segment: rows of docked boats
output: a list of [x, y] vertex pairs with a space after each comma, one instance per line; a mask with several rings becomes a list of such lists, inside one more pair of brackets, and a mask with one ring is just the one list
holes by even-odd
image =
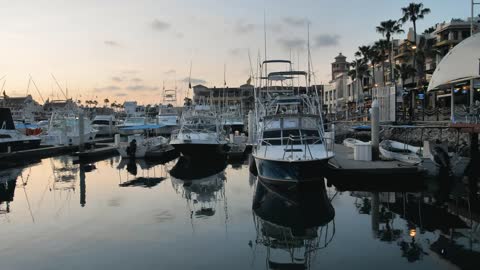
[[53, 113], [49, 120], [34, 124], [14, 123], [9, 108], [0, 108], [0, 151], [4, 152], [17, 151], [35, 148], [45, 145], [57, 146], [66, 145], [78, 145], [82, 142], [88, 144], [94, 143], [97, 136], [110, 135], [115, 135], [116, 145], [122, 157], [131, 158], [144, 158], [149, 152], [158, 151], [165, 151], [175, 149], [184, 156], [205, 158], [224, 154], [233, 140], [233, 135], [227, 137], [229, 132], [236, 130], [236, 141], [246, 141], [244, 134], [239, 134], [243, 129], [243, 119], [239, 112], [234, 112], [235, 106], [228, 107], [228, 109], [218, 108], [205, 101], [204, 105], [187, 103], [180, 111], [171, 106], [160, 107], [159, 115], [153, 119], [140, 115], [131, 115], [122, 120], [116, 119], [114, 115], [99, 115], [90, 120], [84, 117], [82, 112], [73, 112]]

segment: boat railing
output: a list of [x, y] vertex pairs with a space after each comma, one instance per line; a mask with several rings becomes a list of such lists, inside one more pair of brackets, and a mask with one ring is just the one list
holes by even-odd
[[[289, 157], [293, 157], [294, 152], [301, 151], [305, 152], [304, 153], [304, 157], [306, 157], [307, 153], [308, 151], [308, 153], [313, 160], [313, 156], [309, 145], [309, 141], [312, 141], [312, 144], [316, 144], [323, 141], [322, 140], [321, 138], [317, 136], [297, 135], [290, 135], [287, 139], [287, 143], [285, 147], [283, 157], [281, 158], [285, 159], [286, 153], [290, 153]], [[304, 146], [304, 150], [294, 148], [294, 145], [300, 145], [294, 143], [299, 142], [301, 143], [299, 144]]]
[[193, 128], [185, 127], [184, 125], [184, 127], [172, 131], [171, 136], [172, 139], [177, 139], [179, 134], [182, 133], [190, 134], [191, 133], [201, 133], [216, 134], [216, 132], [210, 129], [206, 128]]

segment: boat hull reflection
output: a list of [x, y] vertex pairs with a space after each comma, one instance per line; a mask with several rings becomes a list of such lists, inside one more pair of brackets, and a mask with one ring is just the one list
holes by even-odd
[[219, 158], [221, 159], [199, 160], [193, 160], [183, 156], [180, 156], [177, 162], [174, 166], [170, 171], [170, 175], [175, 178], [183, 180], [192, 180], [204, 178], [209, 176], [214, 175], [224, 170], [227, 164], [225, 159]]
[[[252, 206], [257, 233], [256, 243], [264, 245], [267, 249], [267, 263], [271, 269], [308, 269], [311, 263], [311, 256], [317, 251], [326, 247], [333, 240], [334, 232], [334, 224], [329, 224], [334, 218], [335, 212], [328, 197], [324, 183], [316, 183], [306, 186], [299, 186], [281, 187], [269, 184], [260, 179], [258, 179]], [[273, 258], [274, 254], [283, 256]]]

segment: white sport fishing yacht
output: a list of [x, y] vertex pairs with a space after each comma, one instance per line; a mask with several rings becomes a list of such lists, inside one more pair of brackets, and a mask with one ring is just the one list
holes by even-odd
[[[324, 137], [324, 133], [320, 99], [317, 89], [309, 85], [308, 73], [304, 71], [292, 71], [290, 61], [282, 60], [270, 60], [262, 62], [262, 66], [266, 69], [265, 65], [272, 63], [287, 63], [291, 67], [286, 71], [271, 72], [261, 79], [266, 82], [265, 86], [260, 85], [256, 90], [256, 113], [258, 126], [257, 145], [253, 150], [253, 156], [259, 177], [266, 181], [274, 183], [298, 183], [308, 181], [323, 181], [327, 168], [328, 160], [334, 156], [333, 152], [328, 150], [327, 145], [328, 141]], [[293, 84], [301, 79], [307, 84], [302, 87]]]
[[118, 130], [116, 126], [117, 122], [114, 115], [99, 115], [95, 116], [91, 123], [92, 127], [98, 131], [97, 135], [111, 135], [117, 133]]
[[207, 159], [224, 154], [228, 147], [226, 137], [222, 126], [215, 112], [211, 110], [209, 105], [195, 105], [187, 108], [182, 117], [180, 129], [173, 132], [171, 138], [170, 144], [179, 152], [184, 156], [195, 158], [200, 158]]
[[79, 135], [79, 119], [77, 115], [73, 114], [69, 114], [53, 113], [49, 122], [48, 129], [44, 135], [41, 135], [42, 143], [44, 145], [79, 145], [80, 141], [80, 136], [83, 136], [83, 143], [91, 143], [93, 142], [98, 131], [92, 127], [89, 120], [84, 117], [83, 124], [84, 130], [83, 134]]
[[162, 126], [158, 131], [159, 134], [166, 134], [171, 135], [172, 131], [178, 129], [179, 125], [179, 115], [177, 110], [172, 106], [160, 106], [159, 108], [159, 112], [156, 119], [157, 123]]

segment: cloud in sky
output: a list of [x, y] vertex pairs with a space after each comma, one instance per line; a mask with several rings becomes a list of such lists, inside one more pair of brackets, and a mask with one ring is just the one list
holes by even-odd
[[193, 78], [189, 79], [190, 78], [186, 77], [180, 81], [183, 81], [181, 82], [187, 83], [191, 82], [192, 84], [192, 86], [196, 84], [205, 84], [208, 82], [202, 79], [197, 78]]
[[276, 41], [283, 47], [283, 48], [288, 50], [291, 49], [301, 49], [305, 48], [306, 44], [306, 40], [299, 38], [293, 38], [287, 39], [281, 38]]
[[138, 83], [144, 81], [140, 78], [136, 77], [135, 77], [130, 80], [136, 83]]
[[119, 76], [113, 76], [112, 79], [112, 81], [117, 82], [121, 82], [125, 79]]
[[253, 32], [255, 29], [256, 28], [254, 24], [248, 23], [247, 23], [243, 20], [239, 20], [235, 23], [234, 28], [234, 32], [238, 33], [239, 34], [247, 34]]
[[114, 95], [117, 97], [125, 97], [129, 95], [125, 93], [124, 93], [118, 93]]
[[341, 38], [339, 35], [335, 34], [319, 34], [321, 35], [317, 35], [314, 39], [314, 46], [317, 47], [322, 47], [335, 46], [339, 44], [339, 39]]
[[288, 25], [294, 27], [302, 27], [307, 25], [307, 24], [311, 22], [309, 20], [304, 18], [290, 17], [285, 17], [284, 19], [283, 17], [283, 22]]
[[108, 40], [104, 41], [104, 44], [111, 47], [120, 47], [120, 44], [118, 42], [111, 40]]
[[117, 86], [113, 85], [109, 85], [111, 86], [100, 87], [98, 88], [94, 88], [95, 91], [104, 92], [112, 91], [116, 91], [121, 90], [121, 88]]
[[233, 48], [228, 51], [230, 55], [235, 56], [239, 56], [243, 54], [244, 52], [246, 56], [247, 49], [243, 48]]
[[176, 70], [172, 69], [170, 69], [166, 71], [163, 73], [166, 75], [172, 75], [176, 73]]
[[159, 89], [158, 87], [154, 86], [149, 86], [138, 84], [136, 85], [131, 85], [126, 87], [127, 90], [132, 91], [154, 91]]
[[168, 23], [157, 19], [155, 19], [151, 22], [151, 26], [153, 30], [158, 31], [163, 31], [168, 29], [172, 26]]

